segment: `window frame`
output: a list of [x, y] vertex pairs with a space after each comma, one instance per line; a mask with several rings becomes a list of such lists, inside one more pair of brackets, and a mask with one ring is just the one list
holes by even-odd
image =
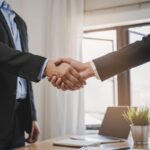
[[[117, 102], [118, 106], [130, 106], [131, 104], [131, 94], [130, 90], [131, 86], [130, 79], [130, 70], [127, 70], [122, 73], [118, 74], [116, 78], [117, 83], [117, 87], [116, 91], [117, 95]], [[121, 50], [119, 49], [124, 46], [129, 44], [129, 34], [128, 30], [129, 28], [145, 26], [149, 26], [150, 24], [150, 22], [145, 22], [147, 23], [141, 23], [129, 25], [125, 25], [112, 27], [106, 28], [95, 29], [85, 30], [84, 33], [97, 32], [101, 31], [116, 30], [117, 50]], [[99, 125], [95, 126], [96, 125], [91, 126], [93, 125], [88, 126], [87, 124], [86, 129], [89, 130], [93, 130], [98, 129]]]

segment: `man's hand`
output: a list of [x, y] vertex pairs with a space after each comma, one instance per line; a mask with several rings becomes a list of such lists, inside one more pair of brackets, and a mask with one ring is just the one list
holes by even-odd
[[[92, 66], [91, 68], [91, 64], [89, 62], [85, 63], [82, 63], [78, 61], [74, 60], [70, 58], [62, 58], [55, 62], [56, 65], [58, 65], [64, 62], [69, 64], [80, 73], [80, 76], [85, 80], [95, 75]], [[53, 85], [54, 86], [58, 88], [58, 89], [67, 90], [68, 90], [68, 86], [62, 81], [60, 77], [58, 78], [55, 76], [51, 77], [50, 76], [49, 80]]]
[[27, 143], [34, 143], [38, 140], [40, 132], [40, 129], [38, 124], [37, 121], [33, 121], [32, 124], [32, 130], [30, 134], [29, 134], [27, 139], [26, 140]]
[[80, 72], [80, 74], [85, 80], [91, 77], [95, 76], [95, 74], [92, 67], [91, 66], [90, 62], [84, 63], [78, 61], [71, 58], [61, 58], [63, 59], [59, 59], [59, 61], [62, 60], [60, 61], [65, 62], [69, 64], [75, 69], [79, 72]]
[[[63, 62], [61, 60], [50, 60], [47, 65], [44, 73], [49, 79], [53, 78], [53, 80], [56, 78], [60, 80], [61, 78], [61, 83], [63, 82], [67, 88], [71, 90], [75, 90], [81, 88], [85, 83], [85, 82], [76, 69], [73, 68], [69, 63], [65, 62]], [[60, 63], [58, 65], [58, 62], [60, 62], [60, 61], [62, 62]], [[63, 84], [62, 85], [63, 87]]]

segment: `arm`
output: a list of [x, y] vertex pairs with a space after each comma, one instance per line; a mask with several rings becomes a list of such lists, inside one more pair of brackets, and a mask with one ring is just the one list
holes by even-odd
[[96, 68], [96, 70], [93, 67], [90, 62], [84, 63], [80, 63], [72, 59], [68, 60], [62, 60], [72, 64], [71, 65], [75, 68], [78, 69], [84, 78], [88, 78], [96, 75], [95, 71], [98, 71], [97, 72], [101, 80], [105, 80], [115, 75], [124, 71], [140, 65], [150, 61], [150, 35], [146, 37], [145, 37], [140, 41], [138, 41], [132, 44], [130, 44], [124, 47], [119, 50], [108, 54], [98, 58], [94, 59], [93, 62]]
[[140, 41], [138, 41], [132, 44], [130, 44], [124, 47], [119, 50], [108, 54], [102, 57], [100, 57], [94, 60], [93, 61], [96, 67], [101, 80], [105, 80], [115, 75], [124, 71], [140, 65], [150, 61], [150, 35], [146, 37], [145, 37]]
[[[138, 41], [132, 44], [130, 44], [124, 47], [119, 50], [108, 54], [104, 56], [93, 60], [94, 67], [92, 66], [90, 62], [84, 63], [82, 63], [72, 59], [66, 59], [66, 58], [61, 60], [62, 62], [66, 62], [70, 64], [76, 69], [79, 71], [81, 76], [85, 79], [86, 79], [93, 76], [97, 76], [97, 72], [101, 80], [105, 80], [115, 75], [124, 71], [140, 65], [145, 63], [149, 61], [150, 59], [150, 35], [146, 37], [145, 37], [140, 41]], [[52, 78], [50, 80], [55, 87], [63, 89], [68, 89], [61, 86], [64, 85], [61, 83], [61, 79], [59, 83], [57, 79]]]
[[[1, 55], [0, 62], [0, 67], [1, 71], [4, 71], [24, 78], [31, 81], [35, 81], [35, 82], [39, 81], [38, 77], [41, 70], [45, 61], [46, 61], [46, 58], [36, 55], [34, 55], [30, 53], [23, 53], [15, 50], [2, 43], [0, 43], [0, 57]], [[67, 86], [73, 90], [81, 87], [81, 85], [85, 84], [84, 80], [82, 78], [76, 70], [72, 67], [66, 63], [64, 63], [58, 66], [56, 66], [54, 62], [57, 60], [49, 60], [44, 70], [44, 75], [49, 77], [54, 76], [61, 77], [65, 83], [65, 84], [69, 85]]]
[[34, 55], [30, 53], [22, 53], [11, 48], [10, 48], [6, 45], [2, 43], [0, 43], [0, 67], [1, 71], [4, 71], [15, 75], [18, 76], [25, 78], [32, 81], [38, 81], [38, 76], [42, 66], [44, 63], [46, 59], [46, 58], [40, 56]]

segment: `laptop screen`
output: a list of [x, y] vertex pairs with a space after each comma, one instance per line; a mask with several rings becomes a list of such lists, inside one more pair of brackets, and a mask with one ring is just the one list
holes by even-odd
[[106, 112], [102, 123], [100, 127], [99, 132], [100, 135], [111, 136], [119, 138], [127, 139], [130, 131], [130, 126], [128, 122], [123, 118], [122, 114], [128, 110], [128, 107], [122, 106], [118, 106], [120, 107], [108, 107]]

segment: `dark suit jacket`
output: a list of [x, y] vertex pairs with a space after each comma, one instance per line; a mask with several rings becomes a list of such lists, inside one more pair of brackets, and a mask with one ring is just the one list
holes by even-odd
[[[15, 108], [16, 98], [17, 76], [23, 77], [30, 80], [34, 81], [38, 81], [38, 75], [44, 63], [45, 59], [45, 58], [27, 53], [28, 51], [28, 47], [27, 30], [25, 22], [17, 15], [16, 16], [15, 20], [18, 28], [20, 32], [21, 43], [23, 51], [23, 53], [15, 50], [15, 46], [8, 26], [1, 12], [0, 13], [0, 139], [4, 139], [8, 137], [9, 131], [12, 127], [14, 118]], [[36, 112], [33, 100], [33, 95], [31, 83], [27, 79], [27, 99], [23, 102], [19, 113], [20, 113], [20, 117], [22, 120], [23, 129], [30, 133], [31, 131], [31, 124], [33, 120], [36, 120]]]
[[134, 43], [124, 47], [119, 50], [108, 54], [102, 57], [100, 57], [94, 60], [93, 61], [96, 66], [98, 73], [102, 81], [103, 80], [108, 79], [108, 78], [113, 76], [124, 71], [140, 65], [150, 61], [150, 35], [146, 37], [145, 37], [140, 41], [138, 41]]

